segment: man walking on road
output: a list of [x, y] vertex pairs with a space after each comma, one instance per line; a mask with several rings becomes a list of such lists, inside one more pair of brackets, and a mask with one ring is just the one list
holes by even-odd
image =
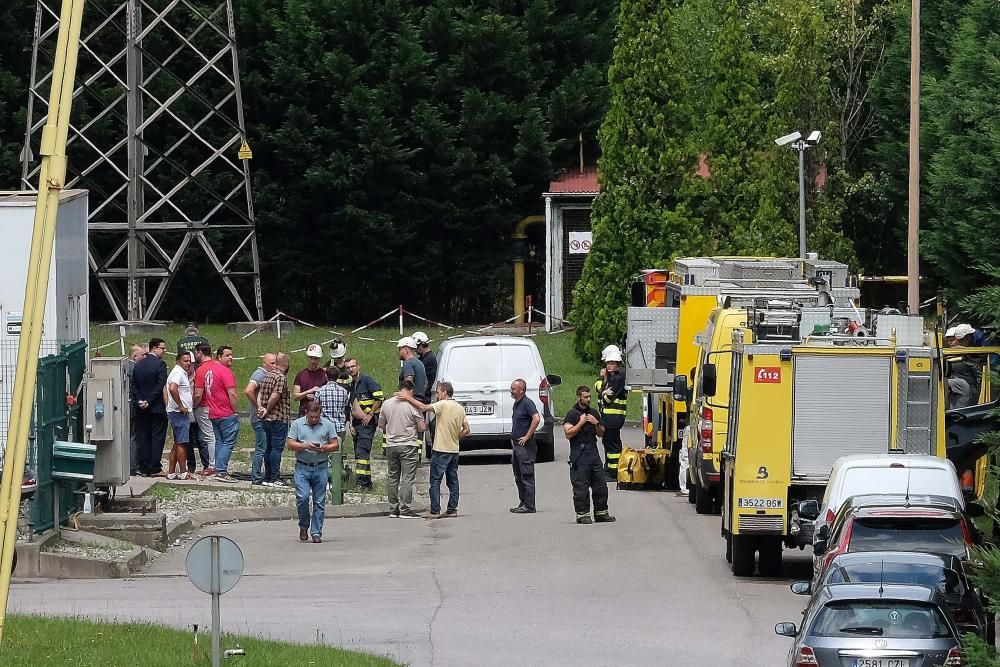
[[263, 486], [285, 486], [280, 477], [280, 464], [288, 433], [290, 417], [290, 394], [287, 381], [287, 374], [289, 367], [289, 356], [284, 353], [277, 353], [274, 366], [262, 379], [258, 392], [257, 413], [266, 441], [264, 450], [259, 457], [256, 450], [252, 464], [252, 479], [260, 479]]
[[158, 338], [152, 338], [149, 343], [149, 352], [134, 366], [131, 390], [136, 417], [136, 436], [139, 474], [160, 477], [166, 475], [162, 470], [162, 456], [165, 443], [167, 424], [166, 408], [164, 398], [167, 375], [166, 366], [162, 359], [166, 349], [165, 341]]
[[[608, 512], [608, 486], [597, 446], [597, 437], [603, 435], [605, 430], [597, 413], [590, 407], [591, 399], [591, 390], [586, 386], [579, 386], [576, 391], [577, 403], [567, 413], [564, 420], [564, 432], [570, 443], [570, 476], [577, 524], [589, 524], [593, 522], [612, 522], [617, 519]], [[592, 520], [589, 513], [591, 494], [593, 499], [594, 519]]]
[[345, 367], [351, 374], [354, 381], [352, 387], [353, 398], [351, 431], [353, 438], [356, 463], [356, 474], [358, 486], [364, 489], [372, 489], [370, 459], [375, 433], [379, 420], [379, 415], [384, 398], [384, 394], [380, 385], [371, 377], [361, 373], [361, 366], [356, 359], [350, 358], [345, 361]]
[[255, 435], [255, 447], [251, 477], [252, 484], [260, 484], [265, 480], [260, 476], [261, 468], [258, 461], [263, 461], [264, 453], [267, 447], [267, 436], [258, 417], [258, 402], [259, 388], [264, 376], [274, 368], [275, 356], [272, 352], [261, 356], [261, 364], [252, 374], [244, 390], [244, 395], [248, 398], [249, 408], [249, 421]]
[[202, 364], [196, 374], [195, 383], [195, 404], [207, 406], [215, 438], [216, 448], [215, 472], [216, 479], [223, 482], [232, 483], [237, 481], [228, 475], [228, 463], [236, 443], [241, 422], [238, 413], [238, 402], [235, 377], [231, 369], [233, 358], [232, 348], [226, 344], [217, 349], [216, 359]]
[[[460, 439], [470, 434], [470, 430], [463, 406], [453, 399], [454, 388], [450, 382], [439, 382], [436, 391], [437, 402], [430, 404], [424, 404], [409, 396], [397, 394], [397, 396], [424, 413], [433, 412], [435, 416], [436, 429], [431, 460], [430, 483], [430, 519], [457, 516], [459, 496], [459, 483], [458, 472], [460, 445]], [[440, 488], [442, 478], [446, 479], [449, 492], [447, 511], [442, 516], [440, 500]]]
[[307, 358], [307, 367], [299, 372], [294, 378], [292, 398], [299, 401], [299, 416], [304, 416], [306, 404], [310, 401], [315, 400], [315, 389], [324, 385], [327, 381], [326, 371], [320, 364], [324, 353], [320, 345], [311, 343], [306, 350]]
[[378, 426], [385, 431], [385, 441], [384, 450], [388, 465], [388, 476], [387, 487], [390, 507], [389, 518], [420, 518], [411, 508], [415, 477], [419, 459], [418, 434], [424, 431], [426, 427], [423, 412], [406, 402], [401, 396], [412, 398], [414, 394], [414, 384], [409, 380], [403, 380], [400, 384], [399, 395], [390, 398], [383, 404]]
[[325, 513], [325, 504], [329, 474], [329, 454], [339, 449], [339, 442], [332, 422], [323, 418], [320, 403], [311, 400], [306, 407], [306, 415], [295, 420], [292, 424], [288, 434], [287, 447], [296, 453], [296, 463], [294, 476], [296, 501], [299, 523], [299, 541], [306, 542], [311, 538], [313, 543], [321, 543]]
[[535, 496], [535, 476], [534, 469], [537, 453], [537, 445], [534, 439], [534, 433], [542, 419], [532, 399], [526, 396], [526, 382], [522, 379], [515, 379], [510, 386], [510, 392], [513, 399], [511, 444], [512, 448], [512, 464], [519, 501], [518, 505], [509, 511], [516, 514], [536, 513]]

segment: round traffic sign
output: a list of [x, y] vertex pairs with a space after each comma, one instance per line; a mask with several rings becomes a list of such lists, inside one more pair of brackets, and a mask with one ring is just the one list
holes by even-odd
[[220, 536], [206, 536], [194, 543], [187, 554], [185, 562], [188, 577], [197, 588], [205, 593], [216, 594], [226, 593], [234, 587], [243, 573], [244, 557], [237, 544], [228, 538]]

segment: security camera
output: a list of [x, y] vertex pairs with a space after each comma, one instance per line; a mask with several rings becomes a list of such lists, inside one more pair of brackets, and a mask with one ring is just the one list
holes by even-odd
[[806, 140], [807, 144], [815, 146], [820, 142], [822, 135], [821, 131], [815, 130], [810, 133]]
[[778, 146], [782, 147], [802, 139], [802, 136], [800, 132], [797, 131], [790, 134], [781, 137], [775, 140], [775, 142]]

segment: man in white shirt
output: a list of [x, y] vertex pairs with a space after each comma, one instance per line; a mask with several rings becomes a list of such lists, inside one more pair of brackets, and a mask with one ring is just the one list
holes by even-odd
[[[166, 389], [167, 399], [167, 417], [172, 429], [174, 441], [169, 457], [167, 479], [192, 480], [196, 478], [187, 471], [187, 454], [186, 449], [190, 440], [189, 436], [193, 402], [191, 382], [188, 372], [192, 363], [190, 351], [183, 351], [177, 354], [176, 363], [167, 377]], [[176, 474], [174, 471], [175, 465], [179, 470]]]

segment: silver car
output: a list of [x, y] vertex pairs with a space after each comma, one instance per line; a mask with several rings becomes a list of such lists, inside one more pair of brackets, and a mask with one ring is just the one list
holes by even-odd
[[956, 666], [962, 664], [961, 645], [958, 632], [947, 610], [946, 602], [941, 593], [930, 587], [876, 583], [872, 584], [835, 584], [823, 586], [811, 599], [800, 629], [793, 623], [780, 623], [775, 626], [775, 633], [796, 639], [789, 653], [788, 666], [815, 665], [822, 667], [917, 667]]

